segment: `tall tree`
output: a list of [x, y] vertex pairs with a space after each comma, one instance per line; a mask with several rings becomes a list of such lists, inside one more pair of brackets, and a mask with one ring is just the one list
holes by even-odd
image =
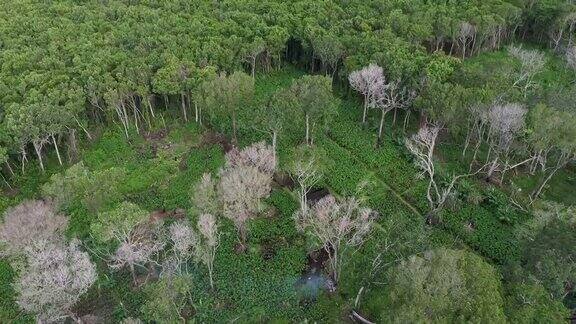
[[324, 130], [328, 129], [330, 121], [337, 112], [337, 107], [340, 101], [332, 94], [332, 82], [330, 78], [322, 76], [305, 76], [294, 81], [291, 87], [291, 90], [297, 99], [297, 107], [304, 115], [306, 130], [306, 145], [313, 145], [313, 135], [316, 125]]
[[369, 208], [362, 206], [362, 202], [355, 198], [346, 198], [340, 201], [336, 200], [336, 198], [330, 195], [321, 199], [310, 209], [297, 211], [294, 216], [299, 229], [308, 233], [322, 246], [329, 256], [329, 261], [331, 276], [337, 283], [340, 278], [342, 266], [352, 249], [361, 246], [367, 238], [372, 228], [373, 220], [377, 214]]
[[55, 211], [52, 204], [44, 201], [34, 200], [30, 200], [8, 209], [4, 212], [3, 222], [0, 227], [0, 240], [3, 244], [3, 255], [14, 257], [22, 256], [25, 252], [27, 247], [32, 246], [35, 241], [54, 242], [60, 242], [68, 224], [68, 219]]
[[414, 157], [414, 163], [428, 178], [428, 183], [426, 196], [429, 204], [431, 217], [441, 209], [452, 193], [455, 185], [459, 179], [473, 175], [483, 170], [480, 167], [476, 172], [451, 176], [450, 180], [445, 186], [441, 186], [436, 169], [434, 157], [434, 152], [436, 147], [438, 135], [442, 128], [440, 125], [428, 124], [419, 129], [417, 133], [404, 141], [407, 149]]
[[230, 75], [222, 73], [212, 80], [202, 83], [202, 92], [204, 96], [201, 99], [202, 106], [206, 108], [212, 117], [211, 120], [212, 123], [217, 123], [223, 119], [231, 121], [233, 143], [237, 145], [238, 112], [241, 108], [249, 105], [252, 99], [254, 90], [254, 79], [242, 72], [235, 72]]
[[191, 257], [204, 264], [208, 269], [210, 286], [214, 289], [214, 281], [213, 277], [214, 263], [217, 248], [219, 244], [220, 236], [215, 216], [208, 214], [201, 214], [198, 219], [196, 231], [187, 221], [182, 221], [171, 224], [169, 229], [170, 239], [173, 244], [173, 251], [174, 251], [177, 270], [180, 274], [182, 265], [187, 268], [186, 264]]
[[[506, 323], [503, 307], [502, 289], [497, 270], [474, 253], [462, 250], [454, 250], [441, 248], [410, 257], [388, 271], [384, 280], [390, 284], [388, 289], [384, 294], [384, 305], [380, 305], [380, 319], [384, 322], [420, 321], [425, 322], [455, 322], [453, 321]], [[386, 311], [393, 308], [394, 312]]]
[[108, 262], [111, 268], [116, 269], [129, 268], [133, 278], [134, 283], [137, 284], [136, 272], [135, 270], [136, 266], [144, 267], [144, 265], [152, 261], [155, 254], [163, 249], [165, 243], [160, 231], [159, 224], [148, 222], [149, 216], [147, 212], [135, 204], [127, 202], [123, 202], [114, 209], [110, 211], [104, 212], [98, 214], [98, 220], [91, 225], [91, 233], [94, 238], [101, 242], [109, 242], [115, 244], [115, 251], [110, 253]]
[[18, 297], [17, 302], [24, 310], [36, 314], [38, 322], [60, 322], [70, 317], [76, 320], [72, 308], [83, 295], [97, 279], [96, 267], [91, 261], [87, 253], [79, 249], [79, 241], [75, 240], [68, 246], [62, 246], [58, 244], [44, 242], [25, 247], [28, 261], [27, 266], [21, 274], [14, 287]]
[[540, 104], [531, 110], [530, 115], [531, 124], [530, 126], [531, 130], [528, 140], [533, 152], [532, 173], [538, 169], [542, 172], [543, 178], [540, 183], [534, 190], [531, 195], [532, 200], [538, 198], [547, 184], [558, 171], [576, 159], [576, 114], [566, 111], [562, 111]]
[[367, 112], [369, 108], [375, 108], [380, 100], [380, 97], [386, 87], [385, 78], [383, 72], [383, 68], [375, 64], [370, 64], [369, 66], [365, 67], [360, 70], [354, 71], [349, 75], [349, 82], [351, 87], [356, 91], [360, 93], [364, 96], [364, 107], [362, 117], [362, 124], [366, 123]]

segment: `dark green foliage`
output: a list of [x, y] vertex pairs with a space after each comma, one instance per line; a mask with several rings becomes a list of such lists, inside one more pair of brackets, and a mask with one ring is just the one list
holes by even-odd
[[14, 323], [28, 323], [32, 322], [32, 316], [23, 314], [15, 303], [15, 293], [11, 284], [14, 279], [16, 274], [7, 261], [1, 260], [0, 265], [0, 319]]
[[489, 321], [493, 323], [504, 323], [503, 300], [501, 293], [501, 285], [497, 273], [493, 267], [474, 254], [463, 250], [440, 249], [425, 252], [423, 256], [413, 256], [402, 262], [388, 271], [385, 276], [386, 287], [381, 295], [375, 292], [370, 292], [375, 298], [369, 301], [368, 309], [383, 322], [392, 322], [401, 323], [406, 321], [473, 322]]
[[442, 221], [447, 230], [461, 237], [465, 242], [478, 251], [496, 262], [502, 264], [512, 260], [516, 260], [520, 257], [519, 250], [519, 245], [513, 234], [513, 227], [497, 217], [497, 215], [490, 210], [481, 207], [467, 206], [455, 212], [447, 210], [441, 213]]
[[508, 286], [506, 299], [506, 313], [508, 318], [511, 323], [532, 323], [537, 322], [560, 323], [565, 321], [570, 315], [569, 310], [563, 305], [561, 301], [554, 299], [541, 283], [536, 279], [518, 266], [509, 266], [505, 268], [506, 280]]
[[[489, 103], [497, 96], [530, 104], [568, 85], [574, 78], [561, 59], [551, 56], [546, 69], [536, 78], [539, 85], [525, 99], [510, 83], [510, 76], [519, 65], [503, 51], [486, 53], [461, 61], [453, 56], [477, 55], [480, 50], [492, 49], [490, 30], [514, 28], [520, 21], [520, 9], [505, 0], [455, 2], [405, 1], [221, 1], [154, 3], [149, 1], [76, 3], [71, 1], [32, 3], [9, 1], [0, 17], [3, 32], [1, 106], [17, 103], [8, 111], [13, 118], [37, 108], [23, 96], [38, 98], [49, 88], [70, 90], [67, 94], [50, 93], [92, 133], [94, 140], [79, 151], [89, 175], [78, 184], [51, 180], [52, 188], [43, 195], [63, 195], [70, 222], [69, 237], [80, 236], [99, 264], [100, 279], [85, 299], [102, 300], [107, 309], [105, 320], [115, 322], [129, 316], [147, 319], [166, 318], [145, 308], [161, 281], [135, 288], [127, 272], [111, 273], [97, 253], [102, 246], [90, 240], [89, 231], [100, 211], [107, 211], [123, 200], [139, 205], [145, 212], [192, 209], [191, 189], [204, 172], [215, 172], [224, 164], [224, 145], [207, 140], [206, 133], [216, 130], [232, 138], [231, 111], [237, 112], [239, 147], [270, 138], [270, 120], [261, 119], [273, 93], [289, 93], [295, 80], [315, 80], [326, 90], [299, 105], [304, 110], [329, 107], [319, 111], [314, 144], [327, 154], [325, 176], [320, 185], [336, 195], [353, 195], [362, 181], [369, 182], [365, 190], [368, 204], [381, 214], [370, 239], [351, 256], [336, 294], [320, 293], [316, 301], [303, 298], [293, 286], [306, 268], [306, 240], [295, 228], [292, 216], [299, 205], [287, 188], [275, 189], [266, 201], [266, 210], [249, 224], [248, 249], [237, 253], [234, 227], [224, 220], [222, 241], [216, 256], [214, 291], [209, 288], [206, 269], [190, 264], [191, 296], [197, 322], [297, 322], [301, 321], [342, 322], [353, 308], [367, 312], [373, 321], [390, 319], [397, 307], [388, 296], [395, 287], [388, 285], [400, 260], [435, 247], [469, 248], [499, 265], [520, 261], [544, 283], [545, 288], [530, 281], [506, 285], [507, 314], [511, 321], [558, 320], [567, 310], [548, 297], [546, 288], [558, 293], [561, 282], [549, 270], [563, 265], [561, 255], [549, 252], [573, 244], [559, 226], [540, 233], [536, 244], [525, 248], [513, 232], [531, 216], [515, 210], [508, 198], [506, 185], [496, 189], [473, 178], [457, 186], [458, 194], [441, 216], [442, 222], [435, 226], [425, 226], [426, 182], [419, 179], [403, 147], [402, 138], [416, 129], [416, 122], [401, 130], [405, 112], [399, 110], [395, 126], [389, 113], [382, 147], [375, 149], [375, 113], [371, 113], [367, 127], [358, 126], [360, 103], [346, 94], [345, 81], [348, 72], [374, 62], [384, 66], [388, 80], [401, 79], [413, 89], [424, 90], [415, 106], [430, 117], [452, 122], [449, 128], [454, 137], [436, 151], [442, 175], [467, 169], [458, 152], [466, 114], [461, 110], [471, 103]], [[191, 122], [195, 104], [203, 105], [199, 83], [213, 78], [217, 71], [236, 71], [253, 66], [257, 71], [251, 103], [221, 104], [222, 89], [212, 92], [211, 105], [222, 109], [204, 110], [201, 118], [211, 129], [192, 122], [182, 125], [177, 119], [186, 108]], [[62, 171], [51, 144], [44, 146], [46, 173], [28, 162], [24, 173], [10, 179], [21, 191], [14, 197], [0, 196], [0, 211], [22, 199], [39, 196], [39, 188], [50, 180], [51, 173]], [[295, 147], [303, 142], [305, 131], [303, 112], [296, 109], [282, 115], [284, 120], [278, 140], [279, 167], [286, 171]], [[0, 322], [29, 322], [33, 320], [20, 313], [10, 287], [14, 273], [5, 262], [0, 262]], [[479, 298], [500, 301], [497, 274], [478, 257], [462, 252], [482, 280], [472, 285]], [[130, 125], [126, 139], [109, 96], [114, 89], [140, 107], [140, 135], [135, 131], [134, 112], [129, 110]], [[546, 26], [566, 9], [555, 0], [537, 2], [533, 10], [524, 8], [522, 19]], [[24, 126], [7, 135], [4, 109], [0, 107], [0, 144], [7, 147], [11, 164], [18, 165], [20, 139]], [[567, 169], [551, 181], [550, 198], [572, 202], [573, 170]], [[478, 44], [467, 54], [454, 38], [460, 23], [468, 20], [480, 29]], [[54, 116], [62, 154], [69, 150], [65, 127], [79, 127], [72, 117], [63, 128], [59, 114]], [[453, 321], [468, 321], [474, 316], [464, 312], [446, 317]], [[536, 303], [534, 307], [526, 306], [518, 296], [523, 293]], [[279, 96], [283, 108], [292, 107], [289, 96]], [[147, 98], [154, 102], [155, 119], [148, 113]], [[545, 258], [547, 269], [544, 274], [535, 264]], [[320, 76], [303, 76], [315, 72], [333, 75], [333, 80]], [[264, 49], [247, 62], [247, 56], [263, 45]], [[283, 58], [305, 68], [286, 67]], [[167, 136], [150, 137], [150, 133], [166, 131]], [[78, 90], [82, 89], [81, 105], [76, 105]], [[357, 308], [354, 299], [364, 286]], [[242, 80], [251, 83], [250, 76], [242, 74]], [[501, 319], [499, 308], [491, 315]]]
[[572, 283], [576, 282], [576, 270], [575, 253], [573, 247], [576, 243], [576, 238], [574, 234], [574, 226], [561, 221], [551, 221], [534, 236], [532, 240], [523, 241], [523, 253], [522, 260], [527, 270], [533, 274], [552, 294], [556, 299], [562, 299], [573, 291]]

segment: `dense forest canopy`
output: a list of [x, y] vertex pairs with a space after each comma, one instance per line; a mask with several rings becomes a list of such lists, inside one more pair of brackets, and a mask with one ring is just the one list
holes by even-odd
[[0, 8], [0, 212], [0, 297], [0, 322], [32, 322], [126, 323], [314, 321], [325, 322], [565, 322], [576, 315], [575, 197], [576, 179], [576, 3], [564, 0], [294, 0], [126, 0], [56, 1], [8, 0]]

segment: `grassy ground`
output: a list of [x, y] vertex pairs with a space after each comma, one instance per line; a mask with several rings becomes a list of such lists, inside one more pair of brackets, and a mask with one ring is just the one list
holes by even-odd
[[[377, 113], [371, 112], [369, 126], [360, 126], [360, 103], [355, 98], [343, 95], [338, 115], [327, 135], [317, 139], [315, 143], [327, 153], [330, 162], [322, 185], [338, 196], [355, 193], [359, 182], [368, 181], [368, 204], [381, 214], [373, 235], [360, 251], [354, 254], [346, 268], [337, 294], [322, 295], [314, 302], [303, 302], [294, 287], [306, 265], [306, 255], [309, 249], [303, 235], [296, 232], [292, 216], [297, 204], [293, 193], [283, 188], [276, 188], [267, 202], [268, 210], [275, 216], [255, 219], [250, 224], [249, 248], [246, 254], [235, 254], [236, 234], [231, 224], [224, 222], [223, 241], [218, 251], [215, 268], [217, 290], [213, 293], [208, 289], [205, 270], [201, 267], [194, 269], [194, 302], [199, 322], [234, 320], [242, 322], [281, 319], [293, 321], [309, 319], [329, 322], [342, 319], [353, 306], [358, 292], [363, 287], [369, 293], [383, 288], [372, 284], [378, 273], [373, 267], [373, 260], [379, 256], [388, 266], [406, 256], [438, 245], [471, 248], [498, 265], [517, 256], [518, 248], [512, 234], [514, 227], [528, 217], [512, 209], [501, 191], [482, 186], [472, 180], [463, 190], [479, 190], [485, 198], [479, 203], [460, 203], [447, 210], [442, 225], [428, 228], [423, 222], [428, 207], [424, 195], [426, 183], [417, 178], [417, 173], [401, 143], [402, 132], [388, 120], [386, 127], [387, 135], [381, 147], [375, 149]], [[193, 124], [185, 125], [170, 119], [167, 136], [149, 141], [137, 135], [127, 142], [119, 129], [111, 128], [102, 132], [98, 139], [83, 148], [82, 161], [91, 171], [103, 171], [113, 167], [123, 168], [127, 175], [118, 185], [124, 199], [134, 202], [150, 211], [159, 210], [190, 209], [190, 189], [203, 173], [216, 171], [223, 163], [223, 149], [220, 145], [203, 142], [202, 137], [206, 130]], [[101, 276], [82, 304], [83, 312], [101, 312], [112, 320], [128, 316], [139, 317], [139, 310], [145, 297], [142, 291], [131, 286], [125, 273], [109, 274], [101, 263]], [[47, 174], [42, 174], [32, 165], [14, 182], [19, 191], [16, 196], [0, 198], [0, 211], [26, 198], [38, 197], [39, 187], [51, 174], [62, 170], [50, 156]], [[23, 315], [13, 301], [13, 292], [10, 288], [14, 273], [6, 262], [0, 260], [0, 318], [9, 322], [30, 321], [29, 317]], [[256, 79], [256, 105], [263, 105], [271, 93], [279, 88], [289, 86], [292, 80], [302, 75], [301, 71], [288, 67]], [[70, 212], [70, 234], [88, 239], [88, 229], [95, 215], [84, 208], [72, 208]], [[282, 166], [286, 165], [295, 146], [303, 141], [304, 131], [280, 137], [279, 152]], [[243, 127], [239, 133], [240, 145], [268, 139], [268, 135], [255, 129]], [[561, 193], [566, 182], [554, 179], [552, 192]], [[89, 302], [96, 296], [106, 299], [105, 303], [96, 304]], [[358, 308], [364, 308], [361, 298]], [[250, 114], [240, 118], [251, 119]], [[466, 225], [474, 223], [473, 229]]]

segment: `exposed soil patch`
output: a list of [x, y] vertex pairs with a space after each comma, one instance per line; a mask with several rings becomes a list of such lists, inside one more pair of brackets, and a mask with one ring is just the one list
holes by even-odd
[[322, 248], [317, 250], [310, 252], [308, 256], [307, 257], [307, 264], [308, 272], [314, 272], [323, 270], [327, 266], [327, 262], [329, 258], [329, 255], [326, 249]]
[[136, 277], [135, 284], [133, 281], [133, 287], [136, 291], [149, 282], [158, 280], [160, 273], [160, 269], [156, 266], [152, 264], [148, 264], [145, 268], [140, 267], [136, 267]]
[[21, 191], [17, 188], [15, 187], [11, 188], [4, 188], [2, 191], [3, 195], [9, 198], [12, 198], [17, 196], [20, 192]]
[[466, 231], [467, 229], [470, 233], [471, 232], [475, 231], [476, 227], [476, 225], [474, 221], [473, 220], [469, 220], [466, 224]]
[[230, 141], [223, 134], [212, 131], [208, 131], [203, 134], [199, 143], [191, 147], [189, 151], [183, 154], [182, 154], [179, 165], [179, 170], [184, 171], [188, 169], [188, 163], [187, 159], [190, 154], [192, 150], [202, 147], [205, 147], [213, 145], [217, 145], [221, 147], [225, 153], [229, 152], [233, 147]]
[[233, 148], [233, 146], [228, 138], [224, 135], [223, 134], [212, 131], [208, 131], [203, 134], [200, 144], [202, 147], [212, 145], [218, 145], [222, 147], [225, 153], [229, 151]]
[[170, 131], [166, 128], [164, 128], [154, 132], [152, 131], [147, 131], [142, 133], [142, 136], [145, 140], [147, 144], [139, 149], [140, 155], [150, 154], [154, 157], [156, 157], [159, 149], [164, 149], [171, 146], [168, 144], [164, 143], [164, 140]]
[[176, 219], [181, 219], [185, 218], [187, 212], [183, 209], [178, 208], [178, 209], [167, 211], [165, 209], [153, 211], [154, 212], [150, 213], [149, 220], [152, 224], [158, 221], [171, 218]]
[[247, 248], [246, 244], [243, 244], [239, 242], [234, 246], [234, 249], [235, 253], [239, 254], [246, 253], [244, 252], [248, 249]]
[[264, 260], [269, 260], [273, 259], [276, 255], [276, 250], [273, 242], [268, 241], [264, 241], [261, 245], [261, 253]]
[[196, 313], [196, 311], [192, 305], [187, 304], [180, 312], [180, 316], [183, 318], [185, 323], [187, 323]]
[[426, 215], [426, 224], [432, 226], [434, 226], [440, 224], [441, 220], [439, 216], [437, 214], [433, 213], [430, 213]]
[[311, 205], [313, 205], [321, 199], [329, 195], [331, 193], [325, 188], [318, 188], [312, 190], [306, 195], [308, 203]]
[[295, 187], [295, 183], [292, 178], [288, 173], [284, 172], [275, 172], [273, 176], [273, 186], [277, 187], [278, 188], [286, 188], [290, 190], [294, 189]]
[[74, 307], [73, 311], [82, 321], [84, 323], [96, 324], [113, 322], [114, 318], [114, 312], [116, 303], [112, 297], [107, 295], [103, 295], [98, 291], [98, 298], [84, 298]]
[[167, 128], [163, 128], [159, 130], [154, 132], [148, 131], [144, 132], [142, 135], [145, 140], [149, 142], [155, 142], [163, 140], [168, 134], [169, 132]]

